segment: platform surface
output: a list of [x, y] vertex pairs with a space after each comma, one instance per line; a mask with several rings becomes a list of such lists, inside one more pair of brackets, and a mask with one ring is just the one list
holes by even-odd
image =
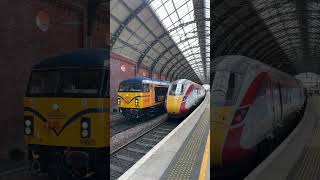
[[161, 178], [162, 180], [191, 179], [198, 179], [201, 174], [202, 169], [207, 167], [201, 167], [203, 161], [207, 161], [203, 157], [206, 152], [205, 151], [206, 146], [209, 142], [207, 143], [208, 136], [209, 132], [209, 126], [210, 110], [208, 106], [207, 106], [199, 121], [179, 150]]
[[257, 180], [255, 179], [264, 180], [319, 180], [320, 176], [320, 111], [317, 109], [320, 108], [320, 97], [310, 97], [306, 108], [304, 116], [301, 121], [295, 129], [277, 149], [263, 162], [251, 173], [244, 179], [249, 180]]
[[182, 123], [152, 149], [131, 168], [119, 178], [120, 180], [129, 179], [149, 180], [168, 179], [210, 179], [210, 150], [209, 123], [210, 113], [209, 94], [194, 112], [189, 115]]

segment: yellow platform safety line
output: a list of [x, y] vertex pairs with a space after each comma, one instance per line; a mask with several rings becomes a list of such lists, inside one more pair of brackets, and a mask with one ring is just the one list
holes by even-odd
[[210, 151], [210, 129], [209, 132], [206, 144], [204, 153], [201, 166], [199, 176], [199, 180], [205, 180], [207, 167], [208, 159]]

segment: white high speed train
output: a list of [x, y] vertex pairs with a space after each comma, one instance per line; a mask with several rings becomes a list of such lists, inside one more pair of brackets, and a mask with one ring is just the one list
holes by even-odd
[[205, 89], [200, 85], [189, 80], [185, 79], [180, 79], [171, 83], [171, 84], [168, 91], [166, 102], [166, 109], [170, 117], [182, 117], [188, 115], [188, 111], [189, 112], [194, 108], [204, 99], [205, 95]]
[[293, 117], [302, 113], [306, 102], [306, 96], [304, 87], [301, 82], [290, 75], [255, 60], [246, 57], [235, 55], [223, 56], [215, 59], [212, 67], [214, 70], [211, 75], [211, 138], [212, 136], [211, 150], [213, 153], [211, 163], [211, 167], [219, 167], [234, 166], [245, 163], [258, 152], [265, 139], [276, 139], [279, 134], [290, 127], [296, 122]]

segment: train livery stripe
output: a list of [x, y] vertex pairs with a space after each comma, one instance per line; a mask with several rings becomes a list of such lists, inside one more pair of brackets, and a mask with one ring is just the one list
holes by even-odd
[[[130, 104], [132, 100], [136, 99], [135, 98], [148, 97], [150, 96], [136, 96], [132, 98], [127, 104]], [[121, 96], [118, 95], [118, 97], [119, 97], [125, 101], [125, 99]]]
[[[188, 109], [185, 108], [186, 102], [182, 102], [184, 101], [182, 100], [180, 107], [180, 112], [182, 113], [187, 111]], [[193, 86], [193, 84], [191, 84], [188, 88], [183, 98], [184, 99], [185, 96], [187, 98], [189, 95]]]
[[[54, 131], [57, 136], [59, 136], [66, 127], [75, 121], [80, 117], [86, 114], [93, 113], [102, 113], [109, 112], [109, 108], [89, 108], [84, 110], [83, 110], [75, 114], [67, 120], [67, 121], [60, 130], [60, 131], [55, 130], [57, 129], [52, 128], [50, 129]], [[24, 111], [30, 112], [39, 117], [41, 121], [46, 122], [48, 121], [41, 113], [34, 109], [30, 107], [24, 107]]]
[[244, 157], [247, 155], [248, 151], [244, 150], [240, 147], [240, 139], [243, 128], [243, 126], [242, 126], [238, 128], [230, 128], [228, 132], [227, 136], [225, 140], [222, 156], [222, 161], [223, 165], [227, 165], [234, 164], [238, 162]]

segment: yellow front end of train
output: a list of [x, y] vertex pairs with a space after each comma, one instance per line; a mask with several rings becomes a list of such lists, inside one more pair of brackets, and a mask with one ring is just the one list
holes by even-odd
[[109, 86], [109, 53], [104, 49], [81, 49], [74, 52], [64, 54], [53, 58], [49, 58], [35, 65], [32, 70], [24, 100], [24, 138], [29, 152], [28, 157], [32, 174], [45, 173], [52, 177], [67, 179], [74, 177], [78, 179], [95, 177], [94, 178], [99, 180], [108, 178], [109, 156], [110, 147], [109, 138], [109, 109], [110, 105]]
[[150, 117], [162, 112], [164, 112], [164, 105], [167, 92], [169, 84], [167, 82], [163, 81], [150, 80], [149, 78], [139, 77], [135, 77], [123, 81], [120, 83], [119, 88], [117, 95], [117, 101], [119, 110], [121, 114], [129, 119]]
[[178, 95], [168, 95], [166, 104], [166, 108], [168, 113], [173, 115], [178, 114], [182, 113], [180, 111], [181, 106], [184, 96]]
[[132, 109], [141, 109], [150, 107], [160, 103], [162, 102], [156, 103], [155, 103], [152, 101], [153, 97], [152, 98], [153, 93], [151, 89], [151, 92], [118, 92], [118, 108], [123, 109], [123, 108]]
[[234, 108], [231, 106], [224, 106], [222, 107], [211, 107], [210, 112], [212, 116], [211, 121], [211, 127], [212, 131], [210, 131], [212, 139], [212, 143], [210, 144], [210, 148], [212, 152], [211, 165], [213, 167], [218, 167], [222, 166], [223, 161], [222, 157], [223, 155], [223, 151], [226, 137], [230, 126], [231, 114], [233, 112]]
[[[30, 145], [64, 146], [68, 147], [85, 148], [101, 148], [109, 146], [109, 141], [108, 137], [109, 131], [108, 127], [109, 127], [107, 119], [109, 119], [109, 98], [61, 98], [39, 97], [24, 97], [24, 110], [25, 132], [25, 142]], [[28, 124], [31, 124], [29, 130]]]

